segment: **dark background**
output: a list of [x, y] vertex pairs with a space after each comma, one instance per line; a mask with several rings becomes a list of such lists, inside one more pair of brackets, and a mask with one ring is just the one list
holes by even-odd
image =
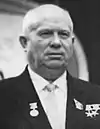
[[[89, 72], [90, 81], [94, 83], [100, 84], [100, 78], [99, 74], [100, 70], [99, 71], [100, 61], [100, 4], [99, 0], [0, 0], [0, 11], [8, 11], [8, 7], [7, 9], [5, 5], [5, 8], [2, 7], [2, 3], [7, 3], [8, 6], [9, 4], [9, 10], [13, 12], [20, 13], [24, 14], [26, 10], [28, 10], [31, 6], [31, 2], [35, 2], [41, 4], [48, 3], [52, 3], [57, 4], [62, 7], [68, 10], [71, 15], [72, 19], [74, 23], [74, 31], [75, 33], [78, 37], [82, 44], [86, 54], [88, 60]], [[13, 8], [13, 9], [11, 8], [12, 6]], [[12, 4], [13, 6], [10, 5]]]

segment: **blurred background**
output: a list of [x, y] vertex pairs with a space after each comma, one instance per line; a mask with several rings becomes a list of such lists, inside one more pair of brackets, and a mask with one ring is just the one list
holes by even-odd
[[[51, 3], [52, 4], [56, 4], [63, 8], [67, 9], [71, 15], [71, 17], [74, 23], [74, 32], [76, 36], [76, 42], [78, 42], [79, 46], [81, 49], [81, 51], [85, 64], [80, 60], [82, 70], [80, 71], [82, 72], [88, 69], [89, 73], [89, 80], [94, 83], [100, 84], [99, 70], [100, 62], [100, 57], [99, 59], [100, 53], [100, 13], [99, 15], [100, 9], [99, 4], [99, 0], [89, 0], [85, 1], [81, 0], [0, 0], [0, 71], [4, 73], [4, 78], [10, 78], [8, 77], [18, 76], [24, 69], [27, 63], [25, 57], [23, 50], [19, 42], [19, 35], [21, 34], [21, 30], [22, 20], [24, 15], [29, 9], [34, 8], [41, 4]], [[69, 72], [74, 76], [78, 76], [78, 72], [79, 68], [77, 58], [75, 54], [74, 54], [70, 64], [69, 67]]]

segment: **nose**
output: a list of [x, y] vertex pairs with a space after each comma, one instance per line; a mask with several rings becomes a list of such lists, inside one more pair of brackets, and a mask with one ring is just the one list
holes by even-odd
[[56, 33], [54, 33], [54, 36], [52, 41], [50, 45], [52, 48], [60, 48], [61, 46], [61, 42], [58, 34]]

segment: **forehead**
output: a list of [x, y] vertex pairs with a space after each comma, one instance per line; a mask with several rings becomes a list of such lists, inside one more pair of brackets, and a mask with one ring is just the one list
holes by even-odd
[[67, 22], [61, 19], [53, 18], [54, 19], [49, 18], [47, 19], [42, 20], [38, 27], [37, 26], [37, 30], [46, 29], [53, 29], [62, 30], [66, 30], [70, 31], [70, 27]]
[[69, 23], [69, 15], [68, 15], [66, 11], [65, 13], [65, 11], [58, 8], [57, 9], [55, 8], [49, 8], [51, 9], [46, 9], [40, 10], [37, 12], [36, 13], [37, 18], [36, 16], [37, 21], [42, 23], [46, 21], [50, 22], [54, 23], [52, 22], [58, 23], [59, 22], [60, 24], [61, 21], [66, 22], [66, 25], [70, 24]]

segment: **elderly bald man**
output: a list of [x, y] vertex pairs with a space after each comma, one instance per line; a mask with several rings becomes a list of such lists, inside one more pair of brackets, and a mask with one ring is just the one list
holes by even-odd
[[67, 68], [68, 63], [73, 54], [74, 35], [73, 34], [73, 23], [69, 14], [67, 11], [55, 5], [47, 4], [46, 5], [42, 5], [36, 8], [29, 11], [25, 16], [23, 20], [23, 28], [22, 26], [23, 34], [20, 38], [20, 41], [24, 51], [25, 51], [27, 58], [28, 64], [23, 73], [19, 76], [12, 78], [4, 80], [0, 83], [0, 129], [100, 129], [100, 90], [99, 86], [74, 78], [68, 73]]

